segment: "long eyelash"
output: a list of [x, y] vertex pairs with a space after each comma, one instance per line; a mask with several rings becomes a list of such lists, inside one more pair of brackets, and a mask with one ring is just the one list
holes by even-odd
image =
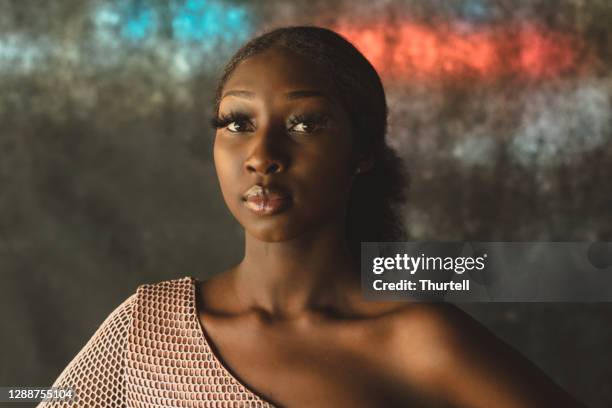
[[213, 128], [218, 129], [227, 127], [230, 123], [239, 121], [246, 122], [250, 122], [250, 117], [244, 113], [234, 112], [230, 112], [230, 113], [222, 115], [215, 117], [210, 120], [210, 124]]
[[329, 119], [329, 115], [322, 113], [309, 113], [305, 114], [300, 114], [292, 116], [289, 120], [289, 124], [293, 126], [303, 122], [303, 123], [310, 124], [321, 127], [326, 125]]

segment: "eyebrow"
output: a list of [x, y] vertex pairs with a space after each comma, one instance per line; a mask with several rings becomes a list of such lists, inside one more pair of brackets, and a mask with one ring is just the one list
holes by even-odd
[[[323, 92], [316, 90], [299, 90], [297, 91], [290, 91], [285, 94], [287, 98], [292, 100], [295, 99], [318, 97], [327, 99], [331, 101], [331, 99], [328, 95]], [[223, 94], [221, 100], [227, 96], [234, 96], [247, 99], [253, 99], [255, 95], [253, 92], [244, 90], [229, 90]]]
[[317, 97], [324, 98], [330, 100], [332, 99], [329, 96], [323, 92], [315, 90], [300, 90], [298, 91], [294, 91], [286, 93], [287, 98], [290, 99], [296, 99], [313, 97]]
[[223, 94], [221, 99], [225, 98], [227, 96], [234, 96], [249, 99], [253, 99], [254, 95], [254, 93], [249, 91], [241, 90], [231, 90], [229, 91], [228, 91]]

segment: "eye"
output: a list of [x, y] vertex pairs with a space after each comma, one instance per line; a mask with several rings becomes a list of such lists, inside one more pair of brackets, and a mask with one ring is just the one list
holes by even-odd
[[319, 131], [325, 128], [328, 120], [328, 116], [324, 114], [315, 114], [296, 115], [289, 120], [289, 131], [297, 133], [314, 133]]
[[225, 127], [229, 130], [229, 131], [235, 133], [243, 131], [246, 129], [246, 125], [241, 121], [234, 121], [230, 123]]
[[307, 133], [311, 131], [312, 127], [311, 125], [304, 122], [300, 122], [293, 126], [292, 126], [291, 130], [296, 131], [302, 133]]
[[226, 129], [232, 133], [238, 133], [252, 131], [253, 127], [252, 122], [249, 116], [241, 113], [232, 112], [231, 114], [223, 115], [217, 118], [213, 118], [211, 122], [212, 127], [216, 129]]

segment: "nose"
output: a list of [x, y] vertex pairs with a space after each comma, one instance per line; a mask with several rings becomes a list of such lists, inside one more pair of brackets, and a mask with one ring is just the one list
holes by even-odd
[[245, 161], [245, 168], [248, 173], [255, 173], [264, 176], [284, 172], [286, 169], [289, 161], [286, 152], [283, 151], [282, 141], [272, 132], [263, 130], [263, 132], [252, 139], [253, 144], [251, 153]]
[[259, 161], [255, 163], [253, 162], [246, 165], [246, 168], [249, 173], [257, 173], [261, 175], [268, 175], [280, 172], [282, 171], [282, 167], [278, 163], [271, 161]]

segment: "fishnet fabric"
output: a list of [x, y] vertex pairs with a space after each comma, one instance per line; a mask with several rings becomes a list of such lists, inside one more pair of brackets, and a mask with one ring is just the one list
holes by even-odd
[[86, 344], [63, 371], [54, 383], [53, 387], [70, 387], [79, 398], [77, 402], [42, 402], [38, 407], [51, 407], [55, 408], [74, 407], [125, 407], [125, 382], [123, 364], [125, 357], [126, 342], [132, 317], [132, 308], [136, 300], [136, 294], [133, 294], [112, 312], [105, 320]]
[[202, 332], [196, 309], [195, 287], [196, 281], [190, 277], [139, 286], [136, 292], [111, 313], [84, 347], [55, 381], [54, 387], [72, 387], [79, 400], [75, 402], [43, 402], [37, 407], [138, 407], [155, 408], [159, 407], [228, 408], [273, 408], [272, 404], [265, 401], [251, 391], [229, 372], [215, 355]]

